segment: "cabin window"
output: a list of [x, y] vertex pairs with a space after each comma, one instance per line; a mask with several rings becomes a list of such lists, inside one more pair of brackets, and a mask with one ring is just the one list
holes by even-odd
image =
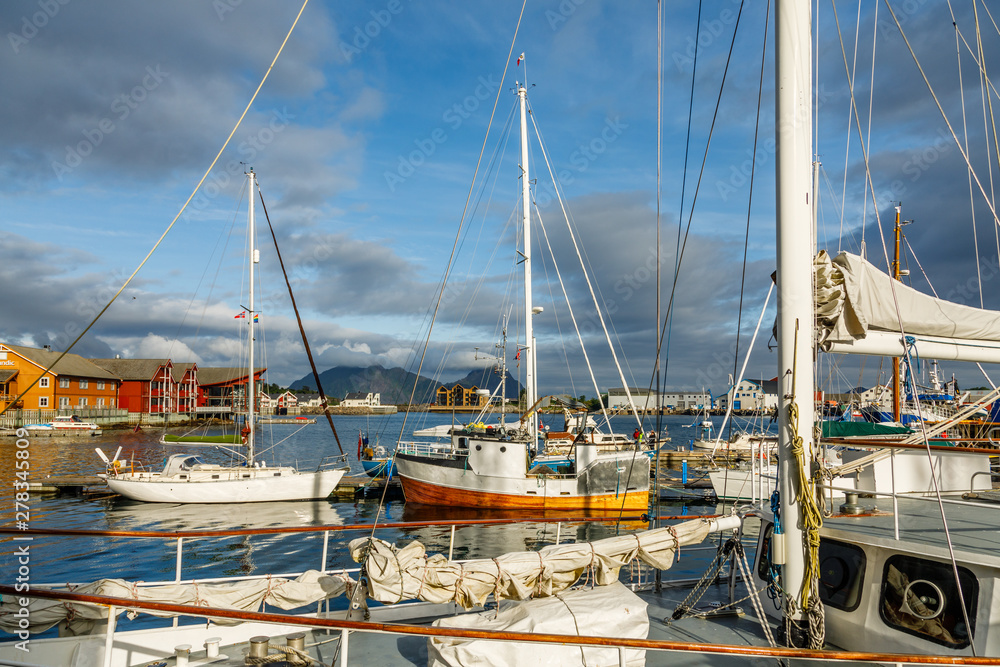
[[49, 397], [43, 396], [39, 398], [39, 408], [45, 408], [49, 407]]
[[50, 378], [46, 377], [43, 377], [39, 379], [39, 387], [42, 388], [48, 388], [50, 385]]
[[866, 565], [866, 557], [864, 551], [857, 546], [833, 540], [821, 540], [819, 548], [819, 595], [823, 603], [832, 607], [846, 611], [852, 611], [857, 608], [861, 600], [862, 586]]
[[214, 473], [211, 477], [211, 479], [220, 479], [220, 476], [215, 474]]
[[[879, 603], [879, 615], [886, 624], [901, 631], [950, 648], [960, 649], [969, 646], [974, 631], [979, 590], [977, 578], [966, 568], [958, 567], [960, 589], [957, 585], [951, 564], [900, 555], [889, 557], [885, 565]], [[966, 625], [966, 615], [972, 628]], [[965, 615], [961, 606], [964, 598]]]

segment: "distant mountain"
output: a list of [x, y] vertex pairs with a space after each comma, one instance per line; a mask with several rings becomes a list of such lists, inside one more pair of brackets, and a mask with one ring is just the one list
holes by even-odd
[[[341, 400], [350, 392], [380, 393], [381, 404], [404, 404], [408, 402], [417, 376], [401, 368], [386, 369], [379, 365], [367, 367], [335, 367], [320, 373], [320, 380], [327, 395]], [[474, 386], [492, 391], [499, 385], [500, 376], [491, 369], [478, 369], [470, 372], [466, 377], [453, 382], [439, 383], [425, 377], [420, 377], [414, 399], [414, 403], [431, 403], [436, 391], [442, 385], [450, 388], [458, 384], [468, 388]], [[295, 390], [307, 387], [316, 391], [314, 375], [310, 374], [290, 384], [289, 388]], [[516, 399], [522, 387], [508, 372], [506, 395], [508, 399]]]

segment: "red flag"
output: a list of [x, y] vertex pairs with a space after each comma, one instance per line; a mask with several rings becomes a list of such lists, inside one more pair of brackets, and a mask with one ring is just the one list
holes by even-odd
[[519, 348], [517, 351], [514, 359], [517, 360], [520, 358], [521, 351]]
[[519, 66], [520, 64], [524, 59], [524, 53], [522, 52], [518, 57], [516, 62], [516, 66]]

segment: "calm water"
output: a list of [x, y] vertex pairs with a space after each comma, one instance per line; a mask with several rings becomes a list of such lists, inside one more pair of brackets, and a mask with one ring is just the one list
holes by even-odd
[[[378, 501], [259, 503], [223, 505], [173, 505], [136, 503], [109, 496], [85, 497], [32, 496], [28, 500], [31, 528], [174, 531], [204, 529], [370, 524], [377, 520], [385, 522], [488, 518], [489, 513], [427, 508], [408, 509], [402, 501], [390, 502], [380, 509]], [[31, 581], [41, 583], [83, 583], [107, 577], [149, 581], [173, 579], [176, 563], [176, 540], [114, 537], [37, 537], [31, 544]], [[308, 535], [254, 535], [221, 539], [189, 539], [183, 546], [183, 578], [298, 572], [321, 567], [322, 534]], [[31, 481], [54, 475], [97, 474], [105, 467], [93, 449], [100, 447], [110, 456], [121, 445], [123, 458], [132, 458], [158, 469], [167, 455], [191, 449], [157, 443], [161, 431], [151, 429], [140, 432], [106, 430], [101, 437], [72, 439], [35, 438], [29, 442]], [[556, 539], [556, 525], [531, 524], [527, 525], [461, 527], [455, 532], [455, 558], [491, 557], [506, 552], [537, 548]], [[263, 425], [265, 440], [284, 441], [263, 455], [268, 462], [297, 463], [306, 469], [324, 456], [340, 453], [324, 418], [311, 425]], [[354, 459], [359, 431], [367, 433], [372, 445], [396, 443], [403, 427], [403, 414], [380, 416], [337, 416], [334, 421], [344, 450]], [[380, 530], [376, 536], [389, 542], [421, 540], [430, 552], [447, 553], [450, 535], [448, 526]], [[0, 447], [4, 480], [0, 494], [8, 527], [15, 522], [14, 469], [17, 447], [12, 439], [2, 439]], [[347, 542], [368, 532], [331, 532], [326, 568], [355, 567], [346, 550]], [[587, 523], [563, 526], [560, 539], [583, 541], [608, 537], [618, 529], [612, 524]], [[694, 417], [664, 417], [664, 432], [674, 440], [668, 447], [686, 443], [695, 436]], [[12, 586], [16, 570], [15, 545], [9, 536], [0, 538], [0, 581]], [[451, 415], [409, 415], [403, 434], [407, 439], [415, 429], [452, 422]], [[662, 514], [703, 514], [715, 512], [715, 505], [688, 506], [663, 506]], [[685, 558], [681, 560], [679, 574], [700, 575], [705, 563], [700, 558]], [[636, 426], [632, 418], [616, 417], [612, 421], [617, 432], [631, 433]], [[226, 462], [231, 455], [215, 450], [197, 448], [208, 461]], [[363, 474], [358, 461], [352, 461], [352, 474]], [[554, 416], [549, 426], [560, 429], [562, 420]], [[651, 430], [655, 422], [647, 420], [645, 430]], [[711, 419], [718, 427], [721, 417]]]

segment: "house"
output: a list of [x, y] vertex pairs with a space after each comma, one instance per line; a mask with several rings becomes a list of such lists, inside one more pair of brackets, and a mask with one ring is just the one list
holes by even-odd
[[351, 392], [347, 394], [345, 398], [341, 403], [341, 407], [376, 407], [381, 405], [380, 400], [380, 393]]
[[[60, 353], [50, 349], [0, 344], [0, 409], [11, 407], [18, 409], [60, 409], [64, 410], [114, 408], [117, 403], [120, 379], [112, 373], [75, 354], [67, 353], [59, 359]], [[15, 405], [11, 405], [15, 398], [27, 389], [26, 393]]]
[[188, 414], [196, 412], [198, 395], [198, 366], [194, 363], [178, 363], [173, 366], [172, 376], [174, 381], [174, 393], [173, 398], [176, 413]]
[[[212, 367], [201, 367], [198, 372], [199, 382], [197, 412], [202, 413], [220, 413], [243, 412], [247, 407], [247, 395], [248, 373], [246, 368]], [[260, 391], [262, 376], [266, 368], [254, 369], [254, 384], [256, 388], [255, 394]]]
[[319, 393], [306, 393], [304, 394], [297, 394], [296, 396], [299, 408], [306, 408], [321, 409], [323, 406], [323, 402]]
[[173, 375], [173, 365], [170, 359], [124, 359], [120, 358], [106, 359], [97, 358], [90, 361], [121, 379], [121, 386], [116, 407], [137, 413], [164, 414], [175, 412], [175, 381]]
[[297, 395], [290, 391], [286, 390], [285, 392], [279, 395], [276, 399], [276, 407], [287, 410], [292, 409], [297, 409], [299, 406], [299, 400]]
[[441, 407], [457, 408], [480, 407], [485, 406], [488, 396], [480, 395], [478, 387], [474, 386], [467, 389], [459, 384], [457, 384], [450, 388], [443, 386], [439, 387], [436, 392], [436, 406]]
[[738, 412], [754, 411], [759, 412], [770, 412], [777, 408], [778, 402], [777, 378], [770, 380], [757, 380], [743, 379], [736, 388], [730, 388], [728, 392], [717, 398], [717, 407], [722, 410], [728, 410], [731, 401], [733, 411]]

